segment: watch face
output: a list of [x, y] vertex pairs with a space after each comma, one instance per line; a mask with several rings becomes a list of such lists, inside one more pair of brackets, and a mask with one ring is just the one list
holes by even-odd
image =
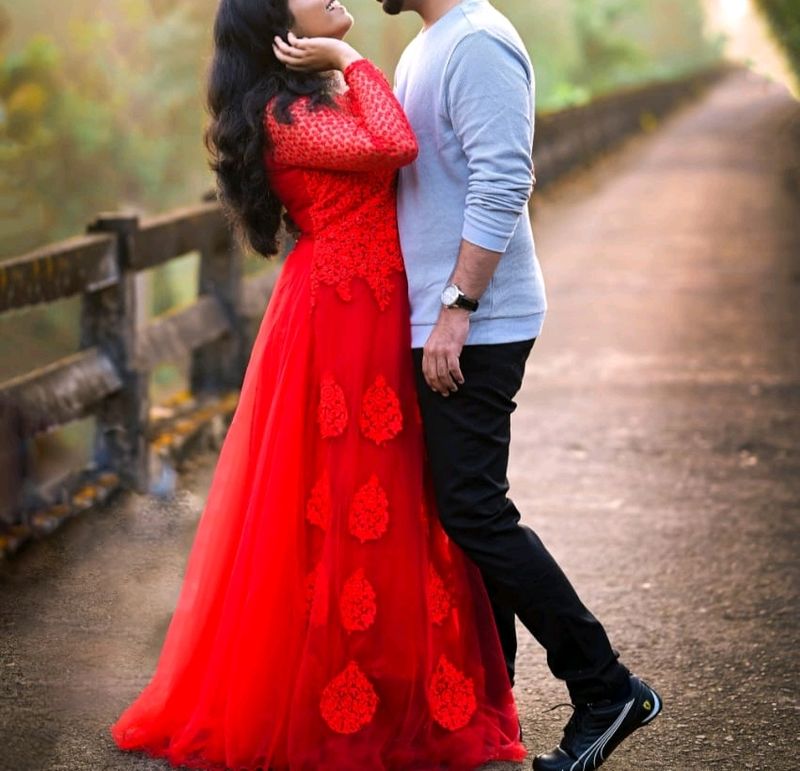
[[441, 296], [442, 304], [449, 306], [456, 302], [460, 294], [458, 288], [454, 285], [448, 285], [443, 291]]

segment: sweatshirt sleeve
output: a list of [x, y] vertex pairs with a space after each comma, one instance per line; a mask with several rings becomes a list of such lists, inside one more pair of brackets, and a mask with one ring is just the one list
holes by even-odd
[[396, 169], [413, 161], [418, 151], [415, 135], [384, 74], [367, 59], [360, 59], [348, 66], [343, 75], [349, 87], [339, 106], [325, 106], [309, 112], [306, 100], [298, 100], [291, 107], [292, 124], [278, 122], [271, 108], [267, 108], [265, 121], [273, 146], [273, 160], [283, 165], [342, 171], [367, 171], [379, 169]]
[[534, 184], [532, 153], [534, 122], [534, 75], [527, 55], [510, 42], [485, 30], [479, 30], [468, 35], [456, 45], [445, 71], [444, 108], [467, 159], [469, 174], [462, 238], [490, 251], [505, 252], [522, 215], [527, 213], [527, 206]]

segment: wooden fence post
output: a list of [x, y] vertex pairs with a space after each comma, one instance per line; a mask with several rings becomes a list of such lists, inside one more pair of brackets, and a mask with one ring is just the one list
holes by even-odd
[[192, 356], [190, 381], [192, 393], [219, 393], [240, 388], [246, 364], [247, 346], [246, 322], [243, 306], [244, 255], [232, 237], [221, 249], [219, 244], [211, 244], [201, 252], [199, 277], [198, 296], [212, 295], [219, 303], [229, 322], [230, 332], [213, 341], [194, 350]]
[[113, 214], [100, 214], [87, 229], [90, 233], [110, 233], [116, 235], [119, 278], [117, 283], [94, 292], [88, 290], [82, 297], [80, 347], [97, 346], [111, 359], [122, 380], [122, 389], [102, 402], [96, 415], [95, 459], [102, 465], [108, 465], [119, 474], [123, 484], [141, 493], [147, 493], [149, 485], [149, 443], [147, 433], [149, 417], [149, 372], [141, 370], [137, 361], [138, 328], [136, 302], [136, 273], [131, 267], [139, 221], [137, 215]]

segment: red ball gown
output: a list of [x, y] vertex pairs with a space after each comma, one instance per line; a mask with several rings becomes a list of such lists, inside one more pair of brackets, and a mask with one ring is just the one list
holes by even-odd
[[470, 769], [494, 759], [523, 760], [516, 710], [489, 602], [478, 570], [442, 531], [425, 471], [424, 444], [414, 382], [406, 279], [398, 239], [395, 205], [396, 170], [416, 158], [416, 139], [383, 74], [368, 60], [358, 60], [344, 72], [348, 89], [335, 97], [336, 105], [309, 110], [304, 98], [291, 106], [292, 124], [279, 123], [268, 107], [264, 118], [274, 146], [264, 154], [273, 186], [302, 234], [282, 270], [253, 346], [237, 407], [223, 445], [188, 560], [179, 597], [152, 680], [110, 728], [118, 747], [168, 759], [171, 764], [214, 769], [280, 769], [349, 771]]

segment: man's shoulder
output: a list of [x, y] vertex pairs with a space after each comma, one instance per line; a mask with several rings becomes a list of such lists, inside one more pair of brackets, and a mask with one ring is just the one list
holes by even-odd
[[502, 67], [511, 62], [517, 62], [530, 78], [532, 74], [532, 65], [524, 43], [511, 21], [486, 0], [464, 0], [444, 27], [435, 27], [426, 34], [419, 34], [408, 43], [399, 60], [396, 70], [396, 82], [403, 81], [413, 72], [414, 77], [440, 77], [439, 73], [449, 74], [466, 63], [468, 67], [479, 66], [490, 76], [498, 74], [491, 71], [494, 66]]
[[515, 46], [524, 49], [524, 43], [510, 20], [486, 0], [464, 0], [448, 16], [447, 20], [442, 20], [426, 33], [421, 33], [414, 37], [406, 48], [404, 54], [418, 48], [427, 56], [446, 54], [458, 45], [464, 39], [480, 33], [502, 39]]
[[501, 12], [490, 3], [485, 0], [478, 2], [471, 2], [468, 1], [462, 4], [464, 23], [461, 30], [462, 37], [481, 32], [489, 36], [498, 38], [524, 50], [525, 46], [518, 32], [511, 21]]
[[530, 66], [530, 58], [522, 38], [510, 20], [488, 2], [472, 2], [468, 1], [462, 4], [462, 20], [452, 38], [448, 59], [464, 56], [492, 57], [492, 52], [510, 54]]

